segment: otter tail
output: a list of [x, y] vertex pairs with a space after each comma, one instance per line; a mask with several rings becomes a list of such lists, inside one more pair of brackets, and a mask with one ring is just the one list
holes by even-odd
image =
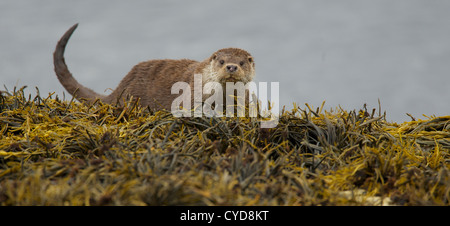
[[105, 97], [99, 94], [88, 88], [78, 83], [72, 75], [67, 66], [65, 62], [64, 55], [65, 48], [69, 39], [76, 28], [77, 28], [78, 24], [75, 24], [68, 30], [66, 32], [62, 37], [57, 44], [55, 51], [53, 55], [54, 61], [54, 69], [57, 76], [60, 82], [69, 93], [77, 99], [81, 101], [81, 99], [91, 102], [98, 98], [102, 99]]

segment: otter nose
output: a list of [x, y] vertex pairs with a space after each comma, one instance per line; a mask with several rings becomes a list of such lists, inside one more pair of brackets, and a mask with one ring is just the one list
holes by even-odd
[[227, 65], [226, 68], [228, 72], [235, 72], [237, 70], [237, 66], [235, 65]]

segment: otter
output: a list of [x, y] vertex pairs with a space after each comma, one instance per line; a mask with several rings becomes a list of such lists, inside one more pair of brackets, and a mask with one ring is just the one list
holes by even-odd
[[109, 96], [102, 95], [78, 83], [69, 71], [64, 58], [64, 51], [69, 39], [79, 24], [75, 24], [64, 34], [58, 42], [53, 55], [55, 72], [60, 82], [71, 95], [81, 102], [93, 103], [97, 98], [108, 104], [118, 103], [122, 104], [126, 97], [132, 97], [138, 99], [141, 106], [147, 106], [154, 110], [169, 110], [173, 101], [177, 96], [171, 94], [171, 88], [174, 83], [179, 82], [185, 82], [189, 84], [191, 88], [194, 86], [194, 74], [201, 74], [203, 85], [208, 82], [217, 82], [224, 86], [226, 82], [242, 82], [245, 84], [252, 81], [255, 75], [255, 64], [253, 58], [247, 51], [237, 48], [227, 48], [221, 49], [215, 52], [208, 58], [202, 61], [198, 61], [187, 59], [181, 59], [177, 60], [171, 59], [151, 60], [140, 63], [134, 66], [131, 70], [121, 81], [117, 87]]

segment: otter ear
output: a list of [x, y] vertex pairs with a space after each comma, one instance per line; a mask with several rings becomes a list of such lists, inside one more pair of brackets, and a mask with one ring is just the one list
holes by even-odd
[[255, 66], [255, 64], [253, 58], [254, 57], [249, 56], [248, 59], [249, 63], [254, 66]]
[[217, 54], [213, 54], [211, 57], [211, 60], [216, 60], [217, 58]]

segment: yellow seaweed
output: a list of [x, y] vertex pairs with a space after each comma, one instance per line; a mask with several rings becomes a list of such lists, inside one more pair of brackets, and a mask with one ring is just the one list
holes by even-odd
[[23, 88], [10, 93], [2, 90], [0, 97], [0, 205], [284, 205], [449, 205], [450, 193], [450, 116], [428, 117], [399, 124], [387, 122], [380, 111], [376, 116], [376, 109], [368, 111], [365, 106], [360, 110], [347, 111], [341, 108], [324, 110], [324, 102], [318, 109], [306, 103], [304, 110], [295, 103], [290, 111], [281, 111], [278, 127], [269, 129], [260, 128], [255, 119], [230, 117], [214, 118], [176, 118], [168, 111], [152, 112], [132, 102], [127, 102], [122, 106], [109, 105], [98, 101], [90, 105], [61, 100], [52, 94], [43, 99], [38, 93], [34, 98], [24, 96]]

